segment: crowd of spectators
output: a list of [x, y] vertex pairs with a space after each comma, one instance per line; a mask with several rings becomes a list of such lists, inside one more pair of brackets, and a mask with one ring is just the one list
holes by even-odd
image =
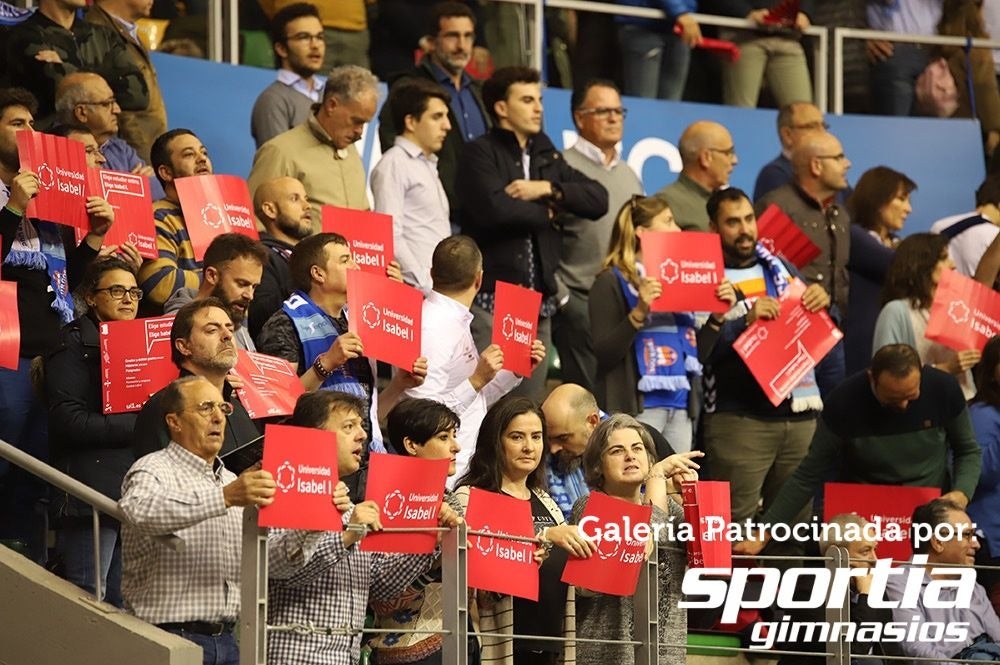
[[[666, 9], [672, 21], [609, 24], [626, 47], [625, 92], [679, 99], [701, 31], [693, 11], [751, 18], [758, 28], [719, 33], [741, 45], [743, 59], [723, 66], [722, 97], [730, 105], [755, 106], [763, 83], [778, 104], [775, 159], [759, 171], [753, 196], [729, 184], [740, 159], [730, 131], [717, 121], [694, 121], [676, 141], [683, 166], [675, 181], [652, 194], [620, 154], [627, 116], [615, 77], [576, 79], [570, 109], [580, 140], [562, 153], [544, 132], [541, 74], [476, 45], [507, 13], [461, 2], [262, 3], [270, 24], [278, 77], [256, 100], [251, 131], [258, 147], [248, 181], [261, 238], [222, 233], [196, 258], [176, 181], [213, 172], [211, 150], [192, 130], [169, 126], [155, 72], [135, 26], [157, 3], [101, 0], [81, 13], [83, 0], [40, 0], [38, 10], [6, 34], [8, 87], [0, 88], [0, 226], [3, 279], [16, 283], [21, 342], [17, 368], [0, 370], [0, 438], [119, 501], [126, 521], [101, 520], [100, 585], [108, 602], [203, 646], [206, 662], [236, 663], [241, 509], [273, 502], [276, 482], [266, 470], [228, 468], [222, 457], [262, 437], [263, 425], [241, 404], [234, 367], [241, 349], [287, 360], [305, 389], [287, 423], [336, 434], [340, 479], [331, 499], [352, 529], [335, 533], [274, 529], [269, 532], [269, 622], [360, 626], [370, 604], [382, 628], [440, 625], [440, 563], [434, 555], [384, 555], [356, 547], [364, 531], [381, 529], [379, 506], [364, 499], [371, 457], [386, 454], [452, 460], [439, 522], [455, 527], [474, 487], [526, 501], [538, 536], [539, 600], [475, 592], [479, 628], [496, 633], [469, 644], [470, 656], [492, 662], [549, 664], [574, 653], [582, 662], [630, 662], [631, 650], [560, 642], [576, 634], [629, 639], [632, 601], [580, 590], [561, 581], [565, 561], [597, 551], [576, 525], [593, 489], [635, 504], [652, 504], [652, 524], [682, 522], [681, 481], [703, 477], [729, 482], [733, 520], [791, 524], [809, 519], [822, 480], [936, 487], [944, 496], [915, 515], [914, 522], [961, 524], [980, 516], [986, 545], [930, 541], [931, 562], [991, 561], [1000, 533], [992, 516], [997, 470], [998, 347], [951, 350], [925, 337], [930, 307], [944, 271], [954, 269], [993, 288], [1000, 268], [1000, 173], [966, 186], [976, 209], [939, 220], [930, 232], [903, 236], [916, 181], [880, 166], [852, 181], [850, 155], [813, 103], [800, 32], [810, 24], [810, 2], [781, 26], [759, 2], [622, 2]], [[117, 213], [102, 196], [86, 199], [89, 229], [76, 239], [69, 228], [25, 214], [43, 183], [20, 162], [16, 134], [43, 130], [84, 144], [89, 165], [153, 177], [157, 259], [143, 259], [133, 245], [104, 242]], [[383, 372], [348, 323], [348, 274], [358, 267], [345, 235], [317, 231], [319, 205], [383, 212], [393, 217], [395, 255], [384, 274], [424, 293], [421, 356], [410, 366]], [[85, 589], [97, 588], [88, 508], [0, 461], [0, 538]], [[777, 405], [771, 401], [735, 348], [748, 326], [780, 316], [780, 301], [799, 281], [805, 310], [826, 313], [846, 335]], [[104, 412], [99, 331], [106, 322], [173, 314], [169, 348], [180, 378], [157, 390], [134, 414]], [[648, 234], [692, 232], [718, 235], [726, 275], [713, 294], [725, 312], [656, 312], [652, 304], [669, 286], [644, 271], [641, 240]], [[976, 1], [872, 3], [867, 8], [873, 26], [983, 36], [990, 19]], [[539, 320], [526, 377], [508, 370], [501, 347], [491, 343], [498, 280], [540, 292]], [[974, 77], [958, 113], [981, 117], [986, 152], [998, 146], [996, 82], [982, 52], [941, 52], [957, 82]], [[884, 112], [909, 113], [901, 98], [930, 61], [925, 49], [872, 41], [869, 46]], [[268, 641], [273, 662], [357, 663], [362, 635], [279, 633]], [[685, 563], [676, 542], [658, 540], [661, 642], [682, 642], [687, 616], [676, 606]], [[760, 241], [756, 218], [774, 204], [817, 246], [817, 256], [797, 268]], [[440, 662], [441, 640], [387, 632], [371, 645], [377, 663]], [[379, 128], [385, 151], [368, 178], [355, 144], [377, 111], [379, 78], [391, 81]], [[747, 538], [743, 551], [802, 555], [803, 545]], [[1000, 622], [977, 594], [982, 633], [1000, 640]], [[161, 536], [177, 533], [188, 542], [180, 552], [164, 547]], [[469, 73], [492, 57], [494, 70], [483, 80]], [[570, 54], [584, 22], [568, 21]], [[561, 385], [551, 387], [551, 357], [558, 355]]]

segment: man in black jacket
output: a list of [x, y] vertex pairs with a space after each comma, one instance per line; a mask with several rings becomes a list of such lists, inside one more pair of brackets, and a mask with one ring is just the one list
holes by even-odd
[[[525, 67], [508, 67], [497, 70], [483, 86], [483, 98], [496, 126], [463, 149], [456, 185], [462, 230], [474, 238], [484, 254], [484, 283], [472, 306], [472, 333], [480, 351], [490, 343], [495, 286], [497, 279], [537, 290], [543, 294], [537, 337], [551, 349], [551, 317], [568, 299], [568, 294], [558, 294], [555, 272], [559, 264], [562, 233], [560, 218], [563, 212], [594, 221], [606, 212], [609, 198], [605, 187], [568, 166], [547, 135], [541, 132], [542, 108], [539, 72]], [[546, 370], [542, 365], [513, 392], [539, 400], [543, 396]]]
[[[453, 226], [458, 223], [458, 202], [455, 191], [455, 183], [460, 154], [466, 142], [475, 140], [487, 131], [493, 123], [482, 100], [481, 83], [464, 71], [473, 54], [476, 26], [475, 17], [469, 6], [461, 2], [441, 2], [433, 7], [429, 33], [432, 37], [431, 50], [415, 68], [393, 82], [393, 86], [407, 78], [422, 78], [431, 80], [442, 86], [450, 95], [448, 120], [451, 126], [441, 150], [437, 153], [439, 177], [449, 202]], [[379, 137], [383, 152], [391, 148], [399, 131], [394, 124], [389, 104], [384, 104], [379, 117]]]

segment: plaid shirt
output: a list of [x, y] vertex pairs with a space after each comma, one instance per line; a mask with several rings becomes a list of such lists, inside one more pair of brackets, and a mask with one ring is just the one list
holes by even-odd
[[[172, 441], [168, 447], [140, 458], [128, 472], [123, 482], [120, 506], [128, 519], [122, 526], [123, 554], [122, 592], [126, 610], [152, 624], [193, 621], [235, 621], [239, 608], [242, 508], [226, 508], [222, 488], [237, 477], [217, 459], [211, 465]], [[172, 533], [184, 540], [184, 547], [175, 552], [152, 538]]]
[[[400, 595], [413, 580], [433, 566], [438, 554], [404, 555], [362, 551], [356, 546], [344, 547], [341, 532], [314, 532], [271, 528], [268, 535], [269, 577], [267, 625], [305, 624], [310, 622], [317, 627], [344, 627], [363, 628], [368, 600], [388, 600]], [[268, 641], [268, 665], [355, 665], [359, 660], [362, 635], [340, 636], [269, 632]]]

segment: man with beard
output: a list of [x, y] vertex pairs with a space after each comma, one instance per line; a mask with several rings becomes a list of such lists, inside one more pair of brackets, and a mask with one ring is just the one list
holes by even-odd
[[269, 251], [260, 284], [250, 305], [248, 324], [249, 332], [255, 339], [270, 316], [280, 309], [283, 301], [290, 296], [294, 289], [289, 264], [291, 253], [297, 244], [314, 233], [310, 203], [304, 186], [298, 179], [288, 176], [282, 176], [261, 184], [254, 193], [254, 205], [256, 217], [266, 230], [260, 234], [260, 241]]
[[[600, 410], [594, 395], [580, 385], [565, 383], [555, 388], [541, 405], [545, 418], [546, 436], [551, 454], [547, 460], [546, 477], [550, 494], [569, 521], [572, 515], [572, 508], [577, 499], [590, 494], [581, 463], [590, 436], [599, 423], [609, 416]], [[653, 441], [659, 460], [674, 454], [674, 450], [660, 432], [651, 426], [643, 424]]]
[[195, 259], [194, 251], [184, 219], [175, 183], [176, 179], [188, 176], [213, 174], [212, 165], [207, 149], [191, 130], [179, 128], [168, 131], [155, 140], [151, 152], [152, 167], [166, 194], [165, 198], [153, 203], [153, 211], [157, 240], [158, 258], [145, 261], [138, 274], [139, 285], [144, 290], [143, 315], [160, 315], [164, 304], [179, 288], [198, 288], [200, 283], [201, 263]]
[[[181, 376], [196, 375], [207, 379], [233, 408], [232, 412], [226, 415], [226, 425], [220, 455], [224, 456], [231, 451], [260, 437], [261, 433], [241, 403], [227, 377], [237, 362], [237, 350], [234, 341], [234, 327], [224, 303], [216, 297], [207, 297], [187, 304], [178, 310], [171, 331], [172, 360], [179, 369]], [[170, 434], [164, 420], [165, 414], [162, 402], [167, 388], [152, 395], [138, 415], [133, 434], [132, 447], [136, 458], [166, 447], [170, 441]]]
[[[449, 203], [452, 221], [457, 221], [458, 202], [456, 198], [455, 183], [459, 158], [464, 143], [474, 140], [486, 132], [491, 126], [491, 119], [482, 100], [481, 83], [464, 71], [472, 56], [475, 37], [475, 16], [467, 4], [460, 2], [441, 2], [432, 8], [428, 35], [431, 35], [432, 48], [415, 68], [393, 84], [393, 89], [399, 83], [414, 78], [431, 80], [442, 86], [450, 95], [448, 119], [451, 128], [438, 154], [438, 173]], [[393, 119], [390, 107], [386, 103], [380, 112], [379, 137], [384, 151], [394, 144], [394, 138], [405, 129]]]
[[247, 351], [256, 351], [253, 341], [246, 328], [242, 326], [246, 318], [257, 287], [262, 279], [263, 266], [268, 258], [269, 252], [262, 244], [243, 234], [237, 233], [227, 233], [215, 237], [206, 250], [203, 262], [203, 278], [199, 289], [179, 289], [164, 306], [164, 313], [174, 313], [192, 301], [210, 297], [217, 298], [225, 305], [234, 327], [234, 335], [237, 346]]
[[254, 105], [251, 118], [251, 131], [257, 148], [272, 138], [308, 120], [312, 105], [320, 102], [326, 77], [318, 74], [323, 67], [325, 54], [324, 29], [316, 6], [308, 3], [295, 3], [284, 7], [273, 16], [271, 23], [271, 36], [274, 52], [280, 63], [276, 80], [261, 92]]

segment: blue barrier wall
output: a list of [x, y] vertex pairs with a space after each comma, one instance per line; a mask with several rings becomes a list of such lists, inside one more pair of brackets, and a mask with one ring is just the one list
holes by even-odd
[[[853, 164], [849, 176], [853, 183], [866, 169], [883, 164], [908, 174], [919, 186], [912, 199], [914, 210], [905, 229], [907, 233], [927, 229], [935, 219], [973, 209], [975, 189], [984, 177], [978, 122], [913, 118], [886, 118], [844, 115], [827, 118], [832, 130], [841, 140]], [[189, 127], [201, 137], [211, 153], [216, 172], [247, 176], [255, 149], [249, 131], [251, 110], [258, 93], [275, 79], [273, 71], [159, 54], [153, 54], [168, 109], [170, 127]], [[626, 98], [629, 113], [623, 145], [628, 162], [642, 175], [647, 191], [653, 192], [673, 180], [681, 165], [675, 142], [685, 126], [698, 119], [711, 119], [726, 125], [733, 135], [740, 162], [733, 173], [732, 184], [751, 192], [759, 168], [779, 153], [774, 111], [737, 109], [731, 107]], [[574, 139], [568, 91], [553, 89], [545, 91], [546, 129], [557, 145], [570, 146]], [[369, 166], [381, 155], [375, 123], [370, 124], [358, 147]]]

